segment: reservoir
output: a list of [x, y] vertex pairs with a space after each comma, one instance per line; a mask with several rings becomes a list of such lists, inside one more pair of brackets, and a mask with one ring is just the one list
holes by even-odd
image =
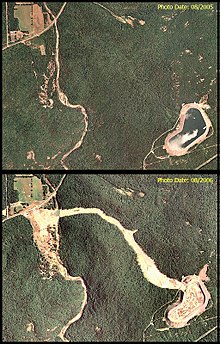
[[196, 108], [191, 108], [187, 111], [183, 127], [181, 132], [174, 136], [169, 140], [170, 145], [176, 143], [176, 142], [181, 143], [181, 148], [185, 148], [189, 145], [194, 141], [196, 140], [205, 133], [206, 129], [206, 124], [200, 111]]

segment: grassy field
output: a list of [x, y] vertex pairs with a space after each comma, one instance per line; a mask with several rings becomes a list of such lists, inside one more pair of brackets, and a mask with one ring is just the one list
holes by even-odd
[[31, 202], [35, 200], [40, 201], [43, 199], [43, 193], [42, 184], [40, 180], [34, 176], [29, 178], [17, 177], [15, 178], [14, 189], [14, 190], [18, 191], [18, 197], [20, 202], [31, 204]]

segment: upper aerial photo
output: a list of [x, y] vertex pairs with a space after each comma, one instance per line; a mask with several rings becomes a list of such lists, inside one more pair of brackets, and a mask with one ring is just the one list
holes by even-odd
[[51, 2], [2, 2], [2, 112], [2, 148], [3, 155], [2, 164], [3, 170], [161, 170], [217, 170], [217, 2]]

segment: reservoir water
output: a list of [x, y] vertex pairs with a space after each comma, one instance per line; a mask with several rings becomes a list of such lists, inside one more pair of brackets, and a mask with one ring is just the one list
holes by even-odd
[[184, 137], [182, 136], [188, 134], [189, 134], [189, 138], [193, 132], [197, 135], [193, 135], [193, 137], [188, 140], [181, 145], [181, 148], [185, 148], [194, 141], [198, 139], [199, 137], [203, 135], [206, 129], [206, 124], [201, 113], [198, 109], [194, 108], [190, 108], [187, 112], [182, 131], [173, 137], [169, 140], [170, 142], [171, 143]]

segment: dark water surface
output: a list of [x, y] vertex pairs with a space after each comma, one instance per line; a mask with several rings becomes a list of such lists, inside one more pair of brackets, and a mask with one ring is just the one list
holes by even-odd
[[193, 109], [193, 108], [189, 110], [188, 109], [187, 114], [189, 114], [189, 116], [188, 120], [185, 121], [182, 133], [183, 134], [189, 132], [187, 133], [192, 133], [193, 131], [198, 129], [198, 133], [197, 133], [196, 137], [186, 142], [182, 145], [183, 147], [184, 148], [198, 138], [205, 132], [206, 128], [206, 124], [201, 113], [198, 109]]
[[198, 109], [192, 108], [187, 111], [186, 116], [188, 115], [187, 119], [186, 117], [185, 119], [182, 131], [176, 135], [172, 137], [169, 141], [171, 143], [175, 141], [177, 139], [181, 139], [181, 136], [188, 133], [188, 134], [192, 134], [194, 130], [198, 130], [197, 135], [191, 139], [187, 141], [181, 145], [181, 148], [184, 148], [191, 144], [194, 141], [200, 137], [205, 132], [206, 128], [206, 124], [201, 113]]

